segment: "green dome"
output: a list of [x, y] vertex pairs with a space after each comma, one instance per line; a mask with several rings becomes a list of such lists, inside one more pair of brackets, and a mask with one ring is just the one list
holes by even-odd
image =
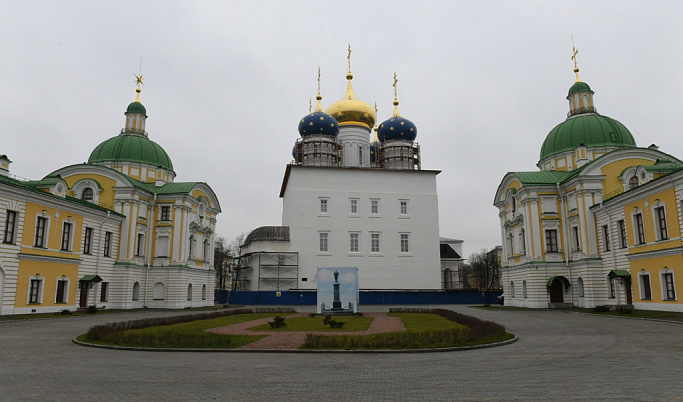
[[136, 101], [136, 102], [131, 103], [128, 105], [126, 113], [138, 113], [142, 114], [146, 116], [146, 109], [141, 103]]
[[554, 127], [547, 136], [542, 146], [540, 154], [540, 161], [549, 157], [566, 151], [570, 151], [583, 144], [587, 148], [608, 146], [611, 147], [635, 147], [636, 143], [630, 131], [621, 123], [611, 118], [597, 114], [584, 114], [570, 118]]
[[88, 163], [121, 161], [148, 164], [157, 167], [161, 167], [168, 170], [173, 171], [173, 166], [170, 158], [161, 146], [150, 140], [146, 136], [135, 134], [125, 133], [102, 142], [94, 149], [89, 158]]
[[570, 87], [568, 94], [568, 96], [570, 96], [575, 93], [578, 92], [584, 92], [588, 91], [589, 92], [593, 92], [587, 83], [585, 83], [580, 81], [575, 83]]

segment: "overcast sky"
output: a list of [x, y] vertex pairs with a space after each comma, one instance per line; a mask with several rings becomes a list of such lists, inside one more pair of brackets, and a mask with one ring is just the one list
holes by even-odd
[[683, 66], [683, 2], [666, 1], [426, 2], [388, 1], [298, 2], [49, 1], [33, 2], [0, 0], [0, 154], [9, 155], [12, 174], [36, 180], [63, 166], [86, 162], [92, 150], [101, 142], [119, 133], [124, 124], [124, 110], [135, 98], [134, 78], [142, 56], [143, 84], [141, 99], [149, 115], [146, 128], [151, 139], [161, 145], [172, 158], [178, 181], [205, 181], [217, 192], [223, 212], [218, 218], [217, 234], [230, 240], [261, 225], [281, 225], [282, 203], [278, 195], [286, 164], [290, 162], [299, 119], [306, 114], [317, 89], [317, 69], [320, 65], [324, 108], [342, 97], [346, 89], [347, 45], [351, 43], [355, 93], [360, 99], [379, 106], [378, 121], [387, 119], [392, 111], [394, 71], [398, 76], [399, 111], [417, 125], [423, 168], [443, 171], [437, 177], [441, 236], [463, 239], [466, 256], [501, 243], [497, 210], [492, 204], [497, 186], [507, 171], [536, 171], [540, 148], [547, 133], [567, 116], [566, 90], [573, 84], [572, 34], [577, 47], [581, 79], [593, 88], [598, 112], [623, 122], [641, 147], [655, 143], [665, 152], [683, 158], [683, 137], [681, 133]]

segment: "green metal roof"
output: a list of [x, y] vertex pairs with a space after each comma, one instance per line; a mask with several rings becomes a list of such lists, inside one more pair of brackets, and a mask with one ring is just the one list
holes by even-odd
[[568, 92], [568, 97], [573, 94], [577, 92], [584, 92], [588, 91], [589, 92], [593, 92], [587, 83], [582, 82], [578, 81], [580, 82], [577, 82], [571, 86]]
[[540, 161], [549, 157], [566, 151], [570, 151], [581, 145], [585, 146], [589, 148], [594, 147], [610, 146], [615, 147], [636, 147], [636, 142], [629, 130], [621, 123], [611, 118], [597, 114], [585, 114], [572, 117], [561, 123], [551, 130], [547, 136], [542, 146], [540, 154]]
[[142, 189], [151, 193], [162, 194], [189, 194], [195, 186], [203, 182], [179, 182], [167, 183], [162, 186], [156, 186], [155, 183], [145, 183], [129, 177], [127, 177], [131, 184], [136, 187]]
[[558, 171], [535, 171], [533, 172], [513, 172], [523, 185], [554, 185], [561, 182], [574, 175], [577, 171], [566, 172]]
[[134, 102], [128, 105], [126, 113], [137, 113], [142, 114], [146, 116], [146, 108], [139, 102]]
[[628, 271], [619, 269], [615, 269], [617, 270], [613, 270], [607, 275], [610, 277], [631, 277], [631, 275]]
[[151, 165], [155, 167], [161, 167], [173, 171], [173, 165], [171, 159], [161, 146], [142, 135], [133, 133], [124, 133], [111, 138], [101, 143], [94, 149], [89, 158], [88, 163], [122, 161], [140, 163]]

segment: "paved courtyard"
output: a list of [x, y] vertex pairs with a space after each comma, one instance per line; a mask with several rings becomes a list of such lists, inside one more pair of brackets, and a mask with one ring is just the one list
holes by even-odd
[[[683, 400], [683, 325], [679, 324], [575, 314], [556, 311], [488, 311], [459, 305], [444, 307], [503, 324], [521, 340], [503, 347], [448, 353], [364, 354], [201, 353], [174, 353], [119, 351], [82, 347], [72, 343], [71, 339], [95, 324], [158, 315], [172, 315], [178, 312], [147, 312], [0, 323], [0, 400], [398, 400]], [[364, 307], [362, 311], [387, 311], [387, 306]]]

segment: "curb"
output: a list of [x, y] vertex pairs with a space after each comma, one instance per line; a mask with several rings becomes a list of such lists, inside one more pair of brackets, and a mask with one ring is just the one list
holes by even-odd
[[385, 354], [389, 353], [393, 354], [400, 353], [428, 353], [464, 351], [489, 348], [508, 345], [518, 341], [519, 338], [515, 335], [512, 339], [500, 342], [479, 345], [443, 348], [387, 350], [386, 349], [376, 350], [318, 350], [296, 349], [224, 349], [202, 348], [156, 348], [130, 347], [107, 345], [101, 345], [80, 341], [75, 338], [71, 339], [73, 343], [81, 346], [113, 350], [155, 352], [195, 352], [244, 353], [323, 353], [327, 354], [334, 353], [364, 353]]

